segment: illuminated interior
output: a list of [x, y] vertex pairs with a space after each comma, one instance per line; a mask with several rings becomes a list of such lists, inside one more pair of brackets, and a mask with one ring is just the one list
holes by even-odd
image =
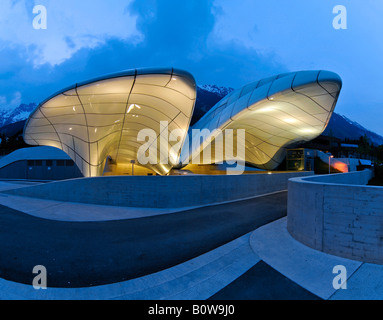
[[[52, 96], [38, 106], [28, 119], [24, 132], [24, 139], [28, 144], [51, 146], [61, 149], [73, 159], [85, 177], [141, 173], [167, 175], [173, 167], [180, 168], [181, 164], [194, 163], [197, 156], [201, 159], [207, 147], [211, 147], [211, 164], [234, 160], [248, 163], [265, 170], [275, 170], [284, 159], [286, 149], [299, 143], [311, 140], [320, 135], [326, 128], [336, 105], [342, 86], [341, 78], [334, 73], [325, 71], [306, 71], [283, 74], [255, 82], [233, 92], [220, 101], [190, 129], [189, 127], [196, 100], [196, 85], [193, 76], [184, 71], [159, 69], [141, 69], [128, 71], [75, 85]], [[237, 143], [242, 143], [234, 136], [232, 157], [225, 155], [225, 146], [217, 143], [213, 136], [207, 136], [197, 144], [190, 143], [194, 139], [192, 129], [208, 129], [211, 133], [215, 130], [245, 129], [245, 137], [242, 147], [246, 150], [242, 159], [237, 156]], [[149, 153], [141, 148], [145, 141], [137, 141], [138, 133], [143, 129], [150, 129], [153, 133], [152, 139], [157, 146], [157, 152], [151, 164], [144, 165], [138, 161], [140, 153]], [[159, 144], [166, 143], [170, 151], [175, 145], [183, 146], [182, 151], [165, 154]], [[170, 137], [172, 130], [182, 130], [177, 133], [178, 139], [164, 141], [163, 136], [165, 130]], [[170, 125], [164, 129], [160, 124], [164, 120]], [[189, 129], [189, 144], [184, 143]], [[215, 157], [216, 150], [222, 156]], [[162, 161], [169, 157], [171, 161]]]
[[[161, 164], [162, 156], [159, 141], [161, 137], [161, 130], [160, 122], [165, 121], [169, 122], [168, 133], [176, 129], [184, 130], [184, 136], [179, 138], [185, 139], [194, 109], [196, 97], [196, 87], [194, 78], [187, 72], [172, 69], [168, 70], [160, 69], [141, 69], [124, 72], [73, 86], [56, 94], [39, 105], [28, 120], [24, 132], [24, 141], [31, 145], [42, 145], [56, 147], [67, 153], [75, 162], [85, 177], [100, 176], [107, 172], [106, 168], [118, 164], [121, 172], [127, 171], [133, 161], [138, 164], [138, 152], [143, 143], [137, 141], [138, 132], [143, 129], [150, 129], [155, 132], [154, 143], [159, 144], [154, 166], [149, 163], [145, 166], [148, 171], [163, 175], [167, 174], [174, 166], [170, 163]], [[174, 163], [178, 163], [180, 154], [170, 154]], [[169, 151], [177, 141], [173, 142], [165, 141], [168, 145]]]
[[[245, 159], [237, 157], [230, 159], [226, 157], [223, 150], [220, 150], [221, 158], [214, 157], [214, 162], [218, 162], [234, 160], [246, 162], [264, 170], [274, 170], [285, 158], [285, 149], [298, 143], [312, 140], [323, 133], [329, 122], [338, 99], [342, 85], [340, 77], [335, 73], [324, 71], [301, 71], [303, 72], [288, 73], [257, 81], [231, 93], [219, 102], [203, 117], [191, 129], [208, 129], [211, 133], [216, 129], [224, 130], [231, 129], [245, 129]], [[213, 135], [208, 135], [197, 147], [190, 144], [188, 152], [183, 151], [181, 157], [183, 163], [188, 161], [194, 162], [197, 157], [202, 158], [201, 155], [204, 149], [209, 148], [213, 151], [217, 148]], [[238, 141], [233, 141], [235, 147]], [[216, 156], [214, 151], [212, 157]]]

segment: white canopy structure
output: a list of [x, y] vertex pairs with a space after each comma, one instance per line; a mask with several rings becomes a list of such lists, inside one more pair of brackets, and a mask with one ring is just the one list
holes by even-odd
[[[115, 163], [127, 164], [136, 162], [141, 165], [137, 160], [143, 143], [137, 137], [141, 129], [148, 129], [154, 131], [153, 142], [159, 145], [165, 143], [170, 151], [175, 144], [185, 146], [176, 154], [164, 154], [161, 147], [154, 161], [143, 166], [161, 175], [167, 175], [172, 168], [191, 160], [196, 154], [200, 155], [206, 147], [214, 143], [214, 136], [207, 136], [198, 144], [184, 144], [196, 101], [196, 85], [193, 76], [184, 71], [171, 69], [139, 69], [120, 73], [78, 84], [59, 92], [40, 104], [27, 121], [24, 131], [24, 139], [28, 144], [52, 146], [61, 149], [73, 159], [85, 177], [102, 176], [108, 158]], [[340, 77], [334, 73], [325, 71], [303, 71], [283, 74], [255, 82], [233, 92], [224, 98], [216, 105], [189, 130], [193, 139], [192, 129], [208, 129], [212, 133], [217, 129], [223, 131], [230, 129], [244, 129], [246, 133], [243, 143], [246, 152], [241, 159], [224, 157], [212, 159], [212, 163], [235, 160], [242, 161], [262, 169], [273, 170], [283, 161], [285, 149], [298, 143], [311, 140], [320, 135], [325, 129], [335, 108], [342, 85]], [[176, 128], [184, 133], [172, 142], [163, 141], [163, 130], [167, 130], [166, 136], [171, 135]], [[169, 124], [165, 129], [160, 125], [164, 120]], [[172, 161], [162, 162], [170, 157]]]
[[205, 148], [211, 147], [210, 142], [217, 148], [214, 144], [214, 130], [218, 129], [223, 132], [229, 129], [245, 129], [245, 158], [227, 159], [223, 151], [217, 153], [224, 157], [213, 160], [216, 162], [229, 161], [233, 160], [245, 162], [266, 170], [273, 170], [283, 161], [286, 148], [301, 142], [309, 141], [319, 136], [326, 128], [332, 115], [339, 96], [342, 85], [341, 78], [335, 73], [324, 71], [300, 71], [302, 72], [287, 73], [258, 81], [232, 92], [218, 103], [191, 128], [202, 130], [207, 129], [213, 134], [204, 138], [198, 146], [190, 144], [190, 150], [182, 152], [182, 161], [186, 163], [185, 157], [190, 157], [189, 161], [193, 162], [193, 155], [199, 156]]
[[[151, 129], [155, 134], [153, 143], [159, 143], [161, 131], [160, 121], [165, 121], [169, 124], [166, 130], [170, 132], [175, 129], [185, 130], [184, 139], [186, 135], [194, 109], [196, 97], [195, 79], [188, 73], [183, 71], [171, 69], [142, 69], [123, 72], [83, 83], [77, 84], [54, 95], [39, 105], [28, 120], [24, 132], [24, 139], [26, 143], [33, 145], [45, 145], [59, 148], [68, 154], [75, 162], [85, 177], [102, 176], [107, 158], [116, 163], [126, 163], [137, 162], [138, 150], [142, 144], [137, 141], [138, 132], [143, 129]], [[172, 168], [172, 164], [161, 164], [160, 158], [164, 155], [158, 154], [157, 165], [147, 163], [147, 167], [159, 174], [166, 175]], [[172, 162], [178, 162], [179, 154], [175, 154]], [[172, 143], [168, 142], [170, 150]]]

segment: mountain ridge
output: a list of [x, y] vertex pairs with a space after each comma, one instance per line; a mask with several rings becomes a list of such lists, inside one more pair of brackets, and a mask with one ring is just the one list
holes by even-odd
[[10, 124], [26, 120], [29, 116], [32, 111], [37, 107], [37, 103], [32, 103], [28, 104], [21, 104], [17, 107], [13, 109], [8, 109], [8, 110], [4, 108], [0, 110], [0, 128], [1, 128]]

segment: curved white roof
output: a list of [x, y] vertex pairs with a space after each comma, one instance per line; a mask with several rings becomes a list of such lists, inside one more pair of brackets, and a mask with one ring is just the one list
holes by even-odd
[[[86, 177], [102, 175], [107, 158], [111, 157], [116, 163], [129, 164], [134, 160], [138, 165], [144, 142], [138, 142], [137, 136], [141, 129], [150, 129], [153, 133], [153, 141], [158, 145], [162, 142], [168, 143], [168, 150], [172, 150], [174, 145], [183, 145], [193, 112], [196, 98], [195, 79], [187, 72], [171, 69], [142, 69], [128, 71], [74, 85], [54, 95], [39, 105], [27, 121], [24, 132], [24, 140], [31, 145], [47, 145], [61, 149], [71, 157]], [[283, 161], [285, 149], [299, 142], [309, 141], [318, 136], [324, 131], [335, 108], [342, 86], [341, 78], [334, 73], [326, 71], [303, 71], [283, 74], [252, 83], [231, 93], [217, 104], [190, 129], [220, 130], [239, 129], [246, 129], [244, 145], [245, 151], [243, 158], [227, 159], [222, 151], [223, 158], [213, 159], [211, 163], [232, 160], [246, 162], [262, 169], [273, 170]], [[159, 147], [153, 163], [144, 166], [162, 175], [166, 174], [178, 163], [186, 163], [190, 155], [200, 155], [213, 136], [208, 136], [198, 144], [188, 144], [177, 154], [162, 154]], [[162, 140], [162, 134], [166, 129], [170, 135], [174, 129], [181, 129], [183, 135], [180, 140], [172, 142]], [[163, 120], [170, 124], [165, 130], [160, 124]], [[171, 162], [162, 162], [163, 158], [170, 156]], [[214, 138], [211, 144], [215, 147]]]
[[[184, 140], [186, 135], [194, 109], [196, 94], [195, 79], [188, 73], [180, 70], [168, 69], [141, 69], [127, 71], [75, 85], [56, 94], [42, 103], [38, 107], [29, 118], [24, 131], [24, 139], [26, 143], [33, 145], [46, 145], [58, 148], [66, 152], [75, 162], [85, 177], [102, 175], [106, 160], [110, 156], [116, 163], [129, 163], [137, 160], [139, 147], [143, 144], [137, 141], [138, 132], [143, 129], [150, 129], [155, 132], [154, 143], [158, 143], [161, 132], [160, 122], [166, 120], [169, 124], [168, 129], [169, 133], [175, 129], [185, 130]], [[161, 164], [160, 158], [164, 155], [159, 155], [155, 166], [148, 163], [147, 167], [160, 174], [166, 174], [173, 168], [172, 164]], [[180, 154], [174, 154], [173, 161], [178, 162]], [[173, 145], [169, 143], [169, 150]]]
[[[224, 130], [231, 129], [246, 129], [245, 147], [246, 153], [245, 159], [237, 159], [267, 170], [273, 170], [283, 161], [285, 148], [300, 142], [312, 140], [324, 131], [334, 110], [342, 85], [341, 79], [337, 74], [326, 71], [303, 71], [299, 72], [287, 73], [261, 80], [234, 91], [219, 102], [203, 117], [191, 129], [207, 129], [212, 132], [216, 129]], [[197, 147], [190, 145], [190, 150], [182, 153], [182, 161], [186, 163], [185, 157], [195, 154], [200, 154], [203, 150], [203, 143], [212, 139], [214, 145], [214, 138], [210, 135]], [[215, 159], [216, 162], [233, 160], [234, 159]]]

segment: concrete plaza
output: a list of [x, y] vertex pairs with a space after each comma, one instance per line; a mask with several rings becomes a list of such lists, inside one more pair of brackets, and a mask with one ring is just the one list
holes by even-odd
[[[58, 202], [0, 194], [1, 240], [3, 244], [0, 251], [0, 299], [131, 299], [148, 300], [167, 299], [186, 300], [223, 299], [380, 299], [383, 295], [383, 286], [378, 280], [383, 267], [341, 258], [310, 249], [293, 239], [286, 230], [287, 192], [283, 191], [246, 200], [186, 210], [138, 209]], [[45, 265], [48, 272], [48, 290], [34, 290], [31, 284], [34, 276], [31, 271], [35, 265]], [[349, 277], [347, 290], [334, 290], [332, 283], [334, 276], [332, 270], [335, 265], [345, 265]], [[18, 183], [2, 182], [0, 186], [1, 190], [23, 186]]]

